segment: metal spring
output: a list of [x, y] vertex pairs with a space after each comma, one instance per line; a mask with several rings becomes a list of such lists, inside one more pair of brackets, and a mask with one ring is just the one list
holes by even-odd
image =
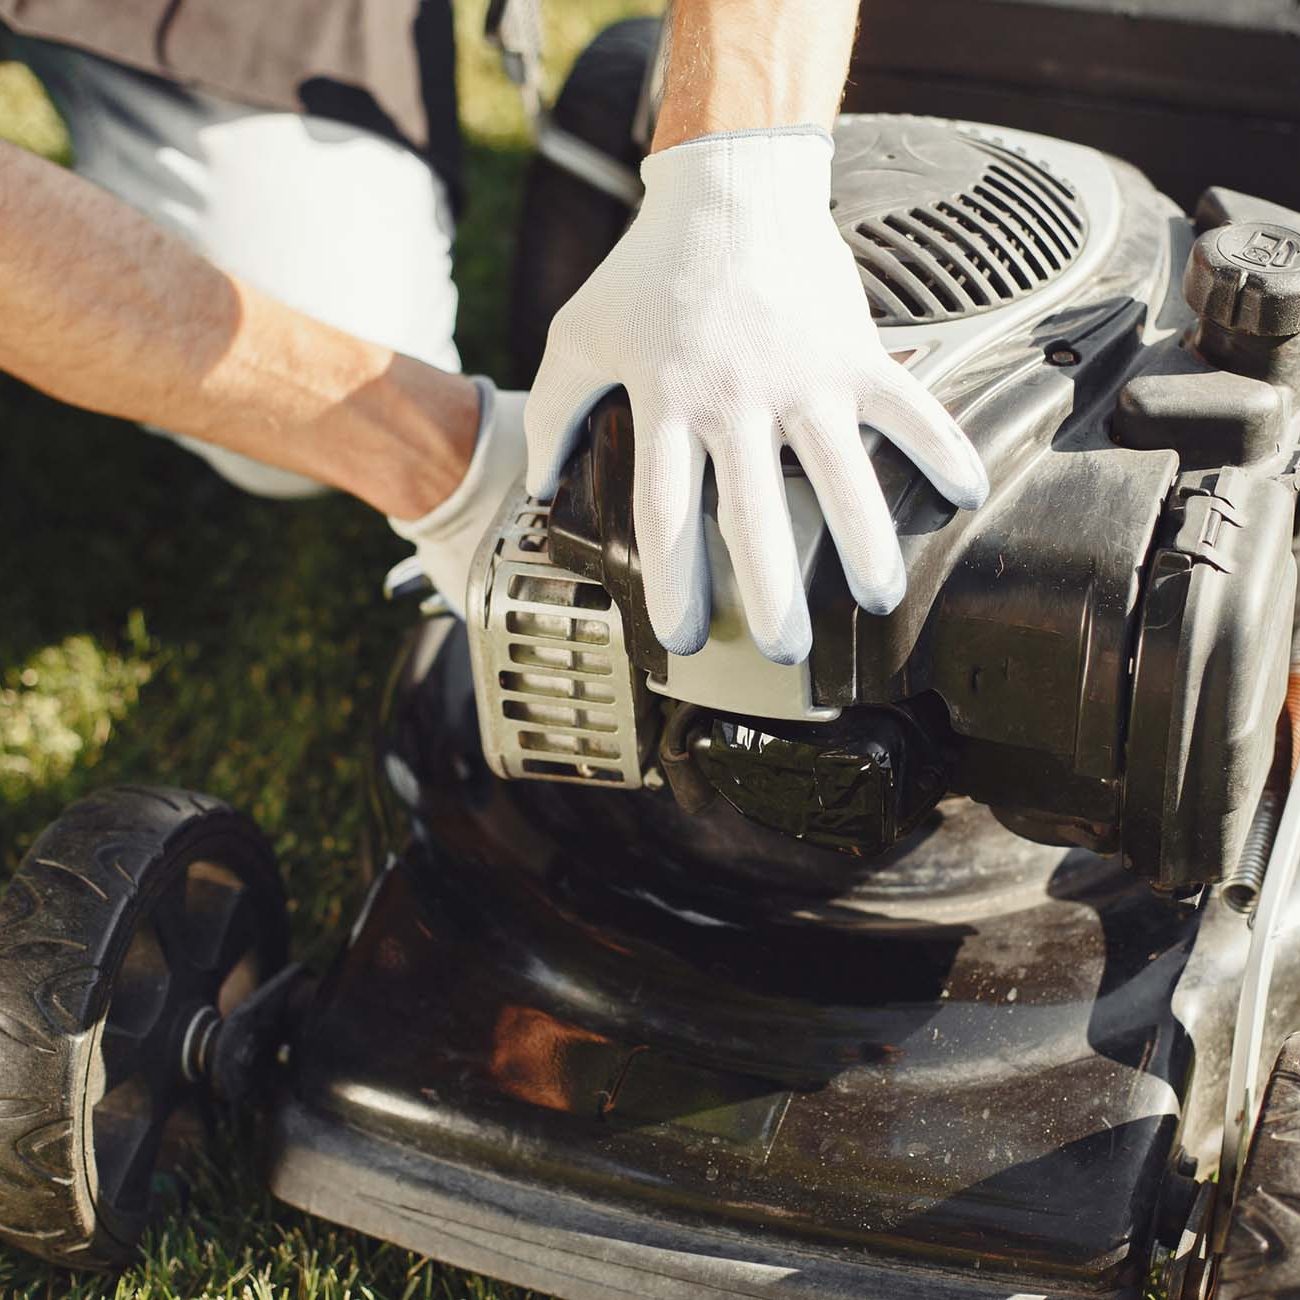
[[1278, 793], [1266, 790], [1261, 796], [1259, 804], [1247, 834], [1240, 858], [1235, 868], [1224, 877], [1221, 888], [1222, 897], [1226, 905], [1240, 914], [1250, 915], [1254, 910], [1264, 878], [1282, 810], [1283, 800]]

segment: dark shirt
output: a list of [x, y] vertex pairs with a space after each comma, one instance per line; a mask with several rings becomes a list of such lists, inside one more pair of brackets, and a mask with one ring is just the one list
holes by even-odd
[[127, 66], [248, 105], [317, 114], [378, 132], [423, 154], [455, 190], [459, 187], [460, 145], [456, 122], [453, 33], [450, 0], [0, 0], [0, 19], [18, 33], [75, 46]]

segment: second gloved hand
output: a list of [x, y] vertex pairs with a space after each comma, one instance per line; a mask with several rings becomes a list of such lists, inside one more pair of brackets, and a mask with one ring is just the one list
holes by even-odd
[[702, 485], [706, 460], [712, 460], [718, 489], [718, 517], [754, 639], [765, 656], [782, 663], [799, 663], [811, 649], [811, 629], [782, 482], [781, 446], [793, 448], [819, 499], [855, 599], [870, 613], [887, 613], [905, 591], [905, 571], [890, 516], [858, 427], [867, 422], [891, 439], [955, 505], [975, 509], [987, 496], [988, 482], [976, 452], [940, 403], [882, 349], [851, 253], [829, 212], [833, 144], [826, 132], [810, 127], [709, 136], [653, 154], [642, 163], [646, 200], [626, 235], [551, 324], [546, 353], [526, 409], [530, 493], [550, 500], [592, 404], [620, 384], [629, 394], [635, 425], [634, 521], [649, 616], [660, 643], [675, 654], [695, 653], [709, 637], [710, 587], [702, 519]]

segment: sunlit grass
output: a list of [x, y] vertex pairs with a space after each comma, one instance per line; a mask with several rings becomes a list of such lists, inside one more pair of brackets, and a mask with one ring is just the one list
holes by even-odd
[[92, 637], [77, 634], [36, 652], [22, 666], [8, 670], [0, 679], [0, 801], [13, 805], [67, 778], [77, 768], [89, 770], [98, 762], [113, 733], [114, 724], [123, 719], [138, 702], [140, 691], [153, 673], [153, 656], [141, 613], [135, 610], [126, 631], [124, 653], [107, 649]]
[[66, 130], [57, 113], [33, 75], [25, 65], [12, 61], [0, 62], [0, 137], [48, 158], [63, 162], [70, 159], [70, 144]]
[[[469, 140], [489, 147], [517, 149], [528, 143], [529, 133], [517, 91], [503, 73], [498, 53], [482, 40], [487, 0], [457, 0], [455, 8], [459, 56], [458, 65], [463, 125]], [[557, 93], [574, 59], [595, 33], [622, 18], [663, 13], [664, 0], [551, 0], [543, 5], [545, 66], [545, 85], [551, 97]]]

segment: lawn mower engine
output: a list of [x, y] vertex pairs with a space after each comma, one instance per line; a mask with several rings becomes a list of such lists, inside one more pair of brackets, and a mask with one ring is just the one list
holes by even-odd
[[712, 505], [705, 524], [715, 587], [711, 638], [700, 654], [678, 658], [658, 646], [646, 616], [630, 507], [634, 433], [625, 398], [605, 401], [551, 508], [517, 496], [478, 556], [469, 619], [484, 750], [497, 775], [631, 789], [667, 782], [689, 815], [707, 820], [721, 803], [775, 832], [868, 859], [907, 837], [947, 792], [970, 795], [1023, 837], [1114, 853], [1164, 890], [1192, 890], [1236, 864], [1272, 763], [1288, 665], [1294, 592], [1293, 387], [1300, 378], [1300, 217], [1224, 191], [1210, 191], [1197, 214], [1202, 236], [1131, 167], [1090, 150], [1035, 136], [921, 118], [857, 116], [840, 119], [832, 205], [888, 348], [941, 398], [974, 441], [993, 484], [988, 505], [972, 515], [953, 511], [891, 445], [867, 431], [907, 564], [908, 594], [889, 617], [868, 616], [853, 601], [810, 485], [792, 460], [786, 467], [787, 497], [815, 631], [810, 659], [790, 668], [765, 662], [750, 640]]
[[[632, 518], [633, 416], [617, 393], [601, 404], [549, 507], [516, 492], [479, 548], [464, 623], [434, 616], [414, 630], [388, 693], [374, 789], [385, 862], [347, 944], [295, 1031], [270, 1146], [271, 1186], [285, 1200], [439, 1258], [571, 1300], [753, 1300], [1140, 1299], [1154, 1273], [1169, 1300], [1205, 1300], [1213, 1214], [1232, 1203], [1231, 1159], [1221, 1165], [1237, 1040], [1269, 1062], [1300, 1017], [1300, 905], [1264, 865], [1272, 825], [1255, 834], [1290, 752], [1277, 742], [1292, 637], [1295, 391], [1300, 379], [1300, 217], [1239, 194], [1209, 190], [1193, 223], [1128, 166], [1084, 147], [967, 124], [913, 118], [846, 117], [838, 124], [834, 208], [889, 349], [936, 393], [976, 443], [993, 488], [984, 508], [957, 514], [890, 445], [865, 430], [907, 563], [907, 596], [889, 617], [868, 616], [854, 604], [808, 483], [792, 460], [784, 483], [815, 632], [807, 663], [775, 666], [753, 648], [706, 488], [714, 615], [707, 645], [689, 658], [664, 653], [646, 618]], [[1300, 1164], [1272, 1173], [1255, 1163], [1241, 1184], [1257, 1190], [1220, 1277], [1256, 1268], [1260, 1197], [1300, 1195]], [[1253, 934], [1277, 939], [1266, 1016], [1236, 1030]], [[1254, 932], [1215, 880], [1251, 861], [1264, 892]], [[1291, 1123], [1283, 1091], [1260, 1123]], [[1221, 1282], [1217, 1300], [1273, 1293]]]

